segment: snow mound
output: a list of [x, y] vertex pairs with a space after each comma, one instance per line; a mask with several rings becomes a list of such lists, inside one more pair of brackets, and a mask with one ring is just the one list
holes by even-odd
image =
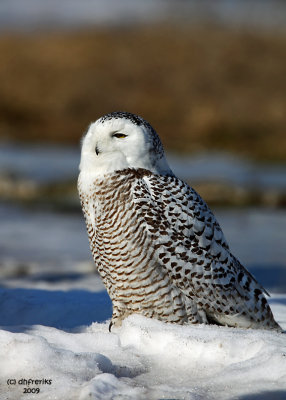
[[[278, 388], [286, 390], [286, 340], [285, 335], [267, 331], [258, 330], [249, 330], [201, 325], [197, 326], [181, 326], [165, 325], [157, 321], [149, 320], [133, 315], [124, 322], [119, 334], [122, 346], [136, 351], [140, 354], [148, 357], [151, 375], [156, 375], [156, 383], [164, 386], [166, 382], [173, 388], [186, 388], [191, 387], [195, 388], [195, 397], [199, 394], [204, 398], [221, 398], [228, 398], [232, 395], [245, 394], [249, 393], [249, 387], [254, 393]], [[187, 394], [184, 390], [176, 393], [175, 397], [182, 398]], [[247, 387], [242, 387], [245, 382]]]
[[[196, 326], [180, 326], [164, 323], [137, 315], [133, 315], [123, 321], [122, 328], [114, 328], [112, 332], [108, 331], [109, 322], [101, 323], [95, 322], [88, 326], [80, 326], [64, 331], [56, 327], [32, 324], [1, 327], [0, 333], [0, 398], [17, 399], [105, 399], [186, 399], [193, 400], [229, 399], [233, 398], [246, 399], [249, 394], [258, 394], [283, 399], [286, 393], [286, 335], [270, 331], [237, 329], [233, 328], [200, 325]], [[272, 307], [279, 322], [285, 327], [285, 296], [275, 298]], [[38, 394], [23, 394], [24, 388], [41, 389]], [[7, 384], [9, 379], [15, 380], [16, 384]], [[31, 306], [31, 315], [35, 310]], [[67, 306], [63, 301], [62, 308]], [[58, 303], [59, 314], [61, 307]]]

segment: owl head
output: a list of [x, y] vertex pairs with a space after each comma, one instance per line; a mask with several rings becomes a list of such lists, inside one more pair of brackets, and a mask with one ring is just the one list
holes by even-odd
[[101, 175], [128, 168], [143, 168], [149, 170], [154, 173], [166, 175], [172, 173], [167, 163], [162, 144], [159, 137], [156, 132], [149, 123], [139, 116], [125, 112], [113, 112], [103, 116], [89, 126], [88, 130], [83, 139], [82, 143], [82, 147], [80, 168], [81, 172], [89, 172], [97, 175]]

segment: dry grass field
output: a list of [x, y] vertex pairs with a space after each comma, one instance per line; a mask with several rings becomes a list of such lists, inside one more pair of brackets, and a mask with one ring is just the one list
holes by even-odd
[[90, 122], [108, 111], [125, 110], [136, 113], [146, 118], [160, 133], [166, 148], [176, 151], [192, 152], [210, 150], [232, 151], [245, 156], [264, 161], [286, 162], [286, 32], [251, 32], [209, 27], [193, 27], [163, 24], [128, 28], [98, 29], [81, 31], [19, 34], [1, 34], [0, 39], [0, 138], [67, 143], [77, 143]]

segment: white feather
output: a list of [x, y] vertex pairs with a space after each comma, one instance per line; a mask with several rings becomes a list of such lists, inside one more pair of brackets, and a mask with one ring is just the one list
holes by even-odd
[[[91, 124], [83, 140], [80, 167], [81, 174], [84, 175], [83, 180], [91, 181], [108, 173], [128, 168], [143, 168], [149, 170], [154, 173], [163, 175], [172, 174], [165, 157], [164, 154], [159, 158], [152, 147], [153, 145], [148, 129], [143, 126], [138, 126], [126, 119], [113, 119], [102, 123], [100, 119]], [[113, 135], [117, 133], [121, 133], [127, 136], [123, 138], [118, 138]], [[96, 155], [96, 147], [99, 153]]]

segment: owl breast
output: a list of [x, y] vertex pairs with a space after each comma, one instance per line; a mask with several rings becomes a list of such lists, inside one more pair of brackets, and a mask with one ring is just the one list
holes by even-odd
[[143, 218], [135, 205], [132, 193], [137, 181], [133, 170], [129, 170], [107, 175], [102, 179], [95, 179], [88, 185], [83, 185], [80, 175], [78, 185], [83, 212], [85, 217], [90, 246], [95, 263], [113, 304], [113, 324], [120, 325], [122, 320], [131, 313], [138, 313], [168, 322], [182, 323], [189, 322], [202, 322], [194, 306], [177, 287], [173, 285], [167, 272], [158, 266], [154, 254], [155, 250], [152, 244], [152, 236], [146, 234]]

